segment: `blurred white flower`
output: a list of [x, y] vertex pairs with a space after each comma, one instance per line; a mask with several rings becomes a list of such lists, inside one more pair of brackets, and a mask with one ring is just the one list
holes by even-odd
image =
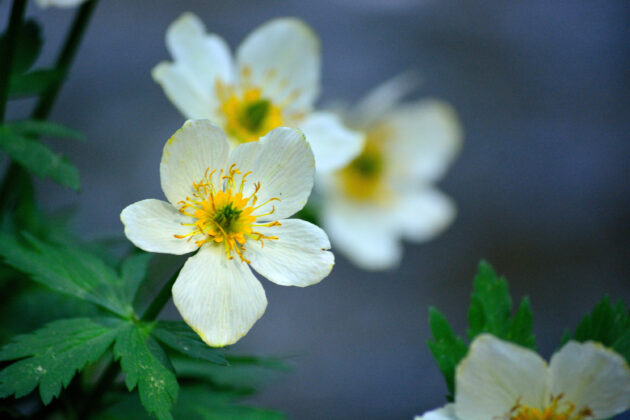
[[335, 114], [327, 112], [316, 112], [312, 109], [320, 88], [320, 49], [318, 37], [306, 24], [296, 18], [282, 18], [267, 22], [249, 34], [238, 48], [234, 60], [225, 41], [216, 34], [209, 34], [198, 17], [190, 13], [185, 13], [170, 25], [166, 34], [166, 44], [175, 61], [159, 63], [152, 71], [153, 79], [160, 84], [169, 98], [185, 117], [194, 119], [207, 118], [222, 127], [234, 144], [256, 141], [272, 129], [281, 126], [297, 127], [303, 131], [314, 153], [318, 170], [328, 170], [341, 167], [357, 155], [362, 146], [363, 138], [360, 134], [347, 129]]
[[419, 416], [415, 420], [572, 420], [603, 419], [612, 417], [630, 408], [630, 368], [622, 356], [594, 342], [579, 343], [572, 340], [552, 356], [549, 366], [536, 352], [498, 339], [485, 333], [474, 340], [467, 355], [457, 367], [455, 403]]
[[399, 263], [402, 256], [401, 238], [417, 242], [429, 240], [444, 230], [453, 221], [456, 211], [451, 200], [433, 187], [433, 183], [441, 178], [460, 149], [462, 134], [456, 114], [450, 106], [438, 100], [424, 100], [399, 105], [400, 100], [415, 84], [410, 75], [403, 75], [388, 82], [374, 90], [347, 115], [349, 126], [365, 133], [366, 139], [364, 149], [348, 166], [334, 173], [321, 175], [320, 184], [323, 197], [321, 220], [334, 245], [354, 263], [362, 268], [376, 270], [390, 268]]
[[267, 303], [264, 290], [250, 269], [250, 265], [260, 274], [277, 284], [303, 287], [317, 283], [330, 273], [334, 260], [327, 235], [318, 227], [302, 220], [286, 219], [304, 206], [313, 186], [314, 160], [310, 147], [298, 129], [276, 128], [259, 141], [241, 145], [230, 151], [228, 140], [220, 128], [205, 120], [187, 122], [166, 142], [160, 166], [161, 185], [168, 202], [152, 199], [140, 201], [125, 208], [121, 214], [126, 236], [137, 246], [145, 251], [180, 255], [199, 250], [184, 265], [172, 289], [174, 302], [185, 321], [211, 346], [222, 346], [234, 343], [248, 331], [265, 310]]
[[51, 6], [55, 7], [68, 8], [77, 6], [86, 1], [87, 0], [35, 0], [39, 7], [46, 8]]

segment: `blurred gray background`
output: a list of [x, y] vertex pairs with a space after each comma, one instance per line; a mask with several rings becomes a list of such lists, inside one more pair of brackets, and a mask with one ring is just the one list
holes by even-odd
[[[50, 182], [38, 183], [39, 192], [48, 209], [77, 204], [77, 229], [88, 239], [123, 234], [118, 212], [128, 204], [144, 198], [163, 198], [157, 171], [164, 142], [184, 121], [149, 75], [152, 66], [169, 57], [163, 41], [167, 25], [185, 11], [193, 11], [203, 19], [210, 31], [221, 34], [234, 48], [249, 31], [270, 18], [289, 15], [304, 18], [321, 37], [323, 49], [323, 102], [337, 100], [355, 101], [369, 88], [400, 72], [415, 68], [425, 81], [417, 96], [436, 96], [451, 102], [459, 113], [466, 133], [463, 151], [440, 187], [457, 201], [460, 212], [454, 225], [441, 237], [428, 244], [407, 246], [402, 266], [386, 273], [365, 273], [337, 255], [336, 269], [320, 284], [306, 289], [286, 288], [264, 281], [269, 303], [266, 314], [232, 352], [295, 356], [296, 370], [255, 398], [254, 403], [284, 410], [294, 419], [406, 419], [445, 402], [446, 386], [425, 344], [428, 338], [427, 309], [430, 304], [441, 309], [462, 334], [465, 330], [467, 302], [477, 262], [484, 257], [509, 279], [515, 298], [528, 294], [533, 303], [538, 341], [545, 357], [553, 351], [565, 327], [571, 327], [605, 294], [630, 302], [630, 6], [627, 1], [588, 1], [340, 0], [297, 1], [277, 0], [154, 1], [104, 0], [98, 6], [70, 76], [51, 118], [87, 133], [87, 143], [55, 142], [54, 147], [68, 155], [81, 171], [83, 190], [79, 196]], [[39, 10], [32, 4], [28, 13], [43, 22], [48, 45], [41, 63], [50, 62], [72, 17], [72, 10]], [[10, 2], [0, 2], [0, 14], [5, 22]], [[14, 116], [28, 108], [28, 102], [13, 107]]]

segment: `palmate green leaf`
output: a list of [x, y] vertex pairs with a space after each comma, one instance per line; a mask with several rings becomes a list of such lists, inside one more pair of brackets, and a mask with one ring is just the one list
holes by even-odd
[[75, 190], [80, 190], [80, 184], [78, 171], [75, 166], [64, 157], [55, 153], [46, 146], [40, 142], [31, 138], [21, 135], [13, 131], [8, 126], [0, 126], [0, 147], [11, 159], [25, 168], [40, 178], [49, 178], [56, 182]]
[[171, 410], [177, 398], [179, 388], [175, 374], [169, 369], [170, 364], [166, 355], [154, 338], [150, 336], [149, 328], [142, 324], [128, 324], [126, 328], [119, 332], [114, 349], [115, 358], [120, 361], [121, 368], [125, 376], [125, 382], [129, 392], [137, 386], [139, 391], [140, 399], [147, 412], [156, 416], [159, 420], [166, 419], [172, 419]]
[[519, 345], [534, 349], [536, 348], [535, 337], [532, 332], [533, 324], [533, 317], [529, 300], [525, 297], [519, 306], [513, 320], [511, 316], [512, 308], [512, 300], [510, 296], [506, 280], [502, 277], [498, 277], [492, 267], [483, 260], [479, 265], [478, 273], [475, 279], [468, 313], [469, 327], [467, 334], [470, 340], [482, 333], [490, 333], [499, 338], [513, 342]]
[[119, 294], [121, 289], [120, 280], [114, 270], [97, 257], [80, 249], [66, 245], [57, 244], [53, 245], [25, 234], [26, 241], [18, 240], [15, 236], [0, 232], [0, 254], [8, 265], [29, 275], [31, 279], [56, 291], [87, 300], [125, 318], [132, 314], [132, 308], [124, 302]]
[[427, 344], [438, 365], [446, 381], [449, 392], [454, 396], [454, 384], [455, 370], [458, 364], [467, 352], [468, 346], [458, 337], [454, 333], [446, 318], [436, 309], [432, 307], [429, 310], [429, 322], [433, 337], [433, 341], [429, 340]]
[[581, 321], [573, 334], [567, 332], [562, 340], [565, 342], [571, 339], [581, 342], [588, 341], [596, 341], [612, 349], [623, 356], [630, 364], [630, 314], [625, 304], [620, 300], [613, 305], [608, 297], [604, 297], [595, 307], [592, 312], [586, 315]]
[[58, 123], [41, 120], [34, 120], [24, 120], [14, 121], [4, 124], [8, 129], [14, 133], [25, 136], [38, 136], [64, 139], [79, 140], [84, 140], [84, 137], [82, 133], [73, 129], [64, 126]]
[[9, 97], [12, 99], [39, 95], [46, 91], [52, 86], [62, 80], [64, 76], [63, 72], [57, 69], [38, 69], [26, 73], [16, 74], [12, 74], [9, 86]]
[[[13, 59], [11, 72], [17, 74], [25, 72], [34, 64], [38, 57], [43, 44], [43, 40], [40, 27], [35, 20], [28, 20], [21, 26], [17, 39], [17, 47]], [[6, 32], [0, 36], [0, 57], [5, 57], [6, 43]]]
[[188, 325], [181, 321], [158, 321], [152, 331], [152, 335], [167, 346], [187, 356], [204, 360], [221, 365], [226, 365], [228, 364], [225, 358], [225, 349], [211, 348], [199, 338], [199, 337]]
[[4, 398], [12, 394], [19, 398], [28, 394], [39, 385], [39, 390], [42, 401], [46, 404], [59, 395], [62, 386], [66, 388], [77, 371], [82, 369], [86, 364], [96, 362], [110, 346], [116, 337], [124, 321], [113, 318], [77, 318], [66, 320], [54, 321], [31, 334], [18, 336], [0, 350], [0, 362], [23, 358], [0, 371], [0, 397]]

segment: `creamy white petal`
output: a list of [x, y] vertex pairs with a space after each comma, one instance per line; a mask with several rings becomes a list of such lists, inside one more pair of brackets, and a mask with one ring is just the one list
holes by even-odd
[[281, 226], [265, 227], [258, 227], [254, 230], [268, 236], [276, 236], [276, 240], [265, 240], [263, 245], [258, 241], [248, 240], [245, 245], [246, 249], [245, 257], [251, 260], [251, 266], [259, 273], [274, 283], [285, 286], [294, 286], [303, 287], [318, 283], [329, 274], [334, 264], [334, 255], [328, 251], [330, 243], [326, 234], [322, 229], [306, 221], [295, 219], [286, 219], [281, 221]]
[[202, 21], [194, 14], [188, 12], [183, 14], [168, 27], [166, 35], [166, 45], [175, 61], [189, 69], [191, 75], [197, 84], [210, 92], [214, 90], [216, 79], [220, 78], [224, 83], [231, 83], [233, 78], [233, 64], [229, 46], [221, 37], [215, 34], [208, 34]]
[[324, 229], [329, 234], [333, 244], [333, 249], [342, 253], [354, 264], [366, 270], [382, 270], [394, 267], [401, 262], [403, 248], [397, 238], [396, 222], [389, 216], [391, 213], [390, 209], [374, 206], [368, 203], [353, 203], [330, 197], [325, 203], [321, 216]]
[[587, 407], [592, 410], [596, 419], [602, 419], [612, 417], [630, 408], [630, 368], [622, 356], [596, 343], [591, 342], [581, 343], [571, 341], [553, 356], [550, 363], [551, 385], [551, 394], [555, 396], [563, 393], [563, 399], [576, 405], [577, 411]]
[[384, 119], [385, 126], [390, 130], [391, 154], [394, 160], [392, 165], [397, 171], [396, 176], [400, 179], [413, 179], [425, 181], [433, 181], [441, 178], [461, 148], [462, 138], [462, 130], [456, 114], [452, 107], [444, 102], [436, 100], [423, 100], [418, 102], [401, 106], [391, 111]]
[[300, 129], [304, 132], [306, 139], [311, 146], [314, 154], [317, 171], [329, 171], [343, 167], [355, 158], [362, 150], [364, 142], [364, 137], [363, 133], [351, 130], [346, 127], [338, 116], [330, 112], [316, 112], [309, 115], [304, 122], [299, 125]]
[[265, 293], [259, 281], [255, 278], [248, 265], [236, 257], [230, 261], [226, 256], [224, 248], [221, 244], [205, 244], [197, 254], [186, 261], [172, 289], [174, 303], [185, 321], [208, 345], [220, 347], [234, 343], [244, 336], [264, 312], [267, 304]]
[[456, 370], [456, 385], [455, 408], [457, 416], [469, 420], [486, 420], [500, 417], [509, 411], [518, 402], [528, 406], [542, 408], [546, 393], [547, 383], [547, 364], [538, 354], [530, 350], [496, 338], [486, 333], [477, 337], [471, 345], [468, 355], [461, 361]]
[[197, 249], [194, 239], [188, 240], [175, 238], [174, 235], [185, 235], [193, 229], [189, 226], [183, 226], [182, 223], [192, 223], [192, 219], [180, 213], [169, 203], [154, 199], [146, 199], [127, 206], [121, 213], [120, 218], [125, 227], [125, 234], [130, 241], [139, 248], [149, 252], [166, 253], [179, 255], [188, 253]]
[[260, 220], [279, 220], [289, 217], [304, 207], [312, 190], [314, 180], [315, 162], [311, 149], [300, 130], [281, 127], [273, 130], [259, 141], [243, 144], [236, 147], [231, 153], [228, 160], [228, 165], [235, 163], [242, 173], [249, 171], [253, 172], [247, 178], [248, 182], [244, 191], [244, 196], [250, 195], [254, 189], [254, 183], [260, 182], [260, 189], [257, 195], [258, 206], [273, 198], [280, 199], [269, 202], [256, 211], [253, 215], [260, 215], [268, 213], [274, 208], [274, 213]]
[[215, 125], [206, 120], [189, 120], [169, 139], [164, 147], [160, 168], [160, 174], [162, 190], [167, 198], [173, 205], [193, 194], [193, 182], [199, 183], [203, 178], [207, 170], [218, 170], [213, 179], [218, 180], [219, 172], [225, 165], [229, 151], [229, 144], [222, 130]]
[[321, 62], [319, 41], [316, 35], [310, 27], [299, 19], [291, 18], [278, 18], [265, 23], [249, 34], [239, 47], [236, 54], [238, 67], [240, 75], [250, 73], [250, 81], [255, 85], [263, 89], [263, 95], [276, 103], [291, 101], [287, 109], [298, 110], [310, 109], [319, 93], [320, 73]]
[[392, 78], [381, 84], [369, 92], [349, 113], [348, 118], [352, 127], [362, 127], [366, 128], [376, 121], [398, 104], [403, 97], [409, 94], [420, 85], [420, 77], [414, 72], [406, 72]]
[[191, 75], [189, 68], [180, 63], [160, 62], [152, 71], [152, 76], [155, 81], [162, 86], [167, 97], [186, 118], [191, 118], [195, 119], [204, 118], [211, 118], [214, 116], [215, 100], [212, 96], [212, 92], [197, 84]]
[[36, 0], [36, 2], [41, 8], [46, 8], [50, 6], [54, 6], [62, 8], [68, 8], [77, 6], [87, 0]]
[[412, 241], [419, 242], [430, 240], [442, 232], [451, 224], [455, 217], [456, 213], [456, 209], [453, 200], [446, 196], [436, 189], [425, 187], [420, 187], [410, 191], [406, 191], [397, 198], [396, 203], [396, 212], [399, 223], [399, 232], [405, 238]]
[[460, 420], [455, 414], [455, 409], [454, 404], [448, 404], [441, 408], [430, 411], [425, 413], [421, 416], [415, 416], [413, 420]]

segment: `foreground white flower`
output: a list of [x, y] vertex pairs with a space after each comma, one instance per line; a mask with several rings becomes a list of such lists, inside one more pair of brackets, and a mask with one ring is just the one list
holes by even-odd
[[205, 120], [187, 121], [166, 143], [160, 166], [161, 185], [168, 202], [152, 199], [140, 201], [125, 208], [121, 214], [126, 236], [138, 247], [149, 252], [184, 254], [198, 250], [184, 265], [172, 289], [174, 302], [185, 321], [211, 346], [222, 346], [234, 343], [245, 334], [262, 315], [267, 304], [264, 290], [250, 269], [250, 265], [259, 273], [276, 284], [304, 287], [317, 283], [331, 272], [334, 260], [327, 235], [320, 228], [302, 220], [285, 219], [304, 207], [313, 186], [314, 160], [309, 146], [298, 129], [276, 128], [260, 141], [241, 145], [230, 152], [228, 141], [220, 128]]
[[322, 175], [320, 184], [323, 197], [322, 223], [331, 236], [334, 245], [358, 266], [373, 270], [389, 268], [399, 263], [402, 256], [401, 238], [417, 242], [429, 240], [442, 231], [452, 222], [455, 214], [455, 207], [451, 200], [432, 186], [444, 173], [460, 148], [462, 133], [455, 111], [445, 103], [435, 100], [426, 100], [404, 104], [398, 104], [401, 97], [408, 92], [412, 84], [406, 75], [391, 81], [374, 90], [347, 116], [350, 126], [365, 132], [366, 140], [363, 150], [348, 166], [332, 174]]
[[77, 6], [86, 1], [87, 0], [35, 0], [39, 7], [46, 8], [51, 6], [63, 8], [68, 8]]
[[318, 170], [330, 170], [344, 165], [359, 153], [364, 137], [346, 128], [335, 114], [327, 112], [313, 112], [312, 108], [319, 93], [320, 75], [320, 52], [318, 38], [306, 24], [295, 18], [275, 19], [264, 24], [251, 33], [238, 48], [234, 61], [226, 42], [216, 34], [208, 34], [201, 20], [191, 13], [185, 13], [170, 25], [166, 34], [166, 44], [175, 62], [161, 62], [152, 71], [153, 78], [161, 85], [168, 97], [185, 117], [194, 119], [207, 118], [222, 127], [234, 144], [256, 141], [274, 128], [281, 126], [298, 127], [304, 132], [313, 150]]
[[594, 342], [579, 343], [572, 340], [552, 356], [549, 366], [536, 352], [498, 339], [485, 333], [474, 340], [468, 354], [457, 367], [455, 403], [425, 414], [415, 420], [572, 420], [605, 419], [626, 411], [630, 406], [630, 368], [622, 356]]

